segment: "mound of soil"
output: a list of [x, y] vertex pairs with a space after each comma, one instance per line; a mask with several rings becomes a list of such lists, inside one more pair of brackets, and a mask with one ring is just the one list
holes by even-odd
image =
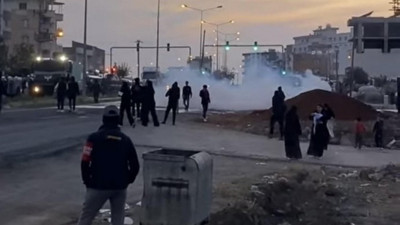
[[[307, 120], [310, 115], [316, 108], [317, 104], [323, 104], [327, 103], [331, 107], [335, 114], [337, 120], [354, 120], [358, 117], [360, 117], [365, 121], [372, 120], [376, 120], [377, 112], [374, 108], [348, 96], [327, 91], [318, 89], [316, 90], [308, 91], [286, 101], [286, 104], [289, 108], [294, 105], [298, 107], [298, 112], [300, 119]], [[269, 118], [272, 114], [272, 109], [262, 111], [255, 111], [249, 116], [254, 116], [260, 114]]]

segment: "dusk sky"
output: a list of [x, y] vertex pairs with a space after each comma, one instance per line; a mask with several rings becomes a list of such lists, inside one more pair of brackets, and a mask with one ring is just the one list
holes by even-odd
[[[348, 31], [347, 21], [350, 17], [361, 15], [373, 10], [375, 16], [387, 16], [391, 14], [387, 0], [161, 0], [160, 46], [169, 42], [173, 45], [189, 45], [193, 47], [193, 55], [197, 55], [199, 51], [199, 31], [200, 13], [192, 10], [180, 8], [181, 3], [198, 8], [209, 8], [223, 4], [223, 9], [206, 12], [204, 20], [219, 24], [234, 19], [234, 24], [223, 26], [220, 30], [227, 33], [240, 32], [240, 41], [230, 43], [251, 44], [256, 40], [260, 44], [288, 44], [293, 43], [293, 36], [307, 35], [320, 25], [324, 26], [328, 23], [340, 28], [341, 32]], [[89, 4], [88, 27], [88, 43], [104, 49], [108, 52], [111, 46], [120, 46], [133, 45], [138, 38], [143, 41], [145, 46], [154, 46], [156, 39], [156, 20], [157, 0], [88, 0]], [[60, 42], [65, 46], [70, 46], [72, 40], [83, 41], [83, 20], [84, 0], [65, 0], [64, 13], [64, 21], [60, 26], [64, 28], [65, 36]], [[167, 52], [161, 49], [160, 64], [163, 70], [169, 66], [183, 66], [186, 62], [187, 52], [183, 50]], [[115, 59], [118, 63], [125, 62], [131, 65], [133, 69], [136, 64], [136, 51], [124, 50], [115, 52]], [[251, 51], [251, 49], [232, 49], [229, 53], [229, 67], [239, 67], [241, 60], [241, 53]], [[155, 61], [155, 51], [149, 50], [142, 54], [142, 66], [150, 66], [150, 63]], [[213, 44], [215, 40], [214, 26], [204, 25], [207, 30], [206, 44]], [[213, 54], [214, 49], [206, 49], [206, 53]], [[109, 61], [107, 56], [106, 66]], [[268, 49], [259, 49], [263, 51]]]

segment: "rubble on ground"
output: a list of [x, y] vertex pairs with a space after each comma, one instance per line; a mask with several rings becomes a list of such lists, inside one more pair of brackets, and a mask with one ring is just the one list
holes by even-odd
[[263, 176], [261, 180], [249, 188], [247, 200], [228, 207], [216, 213], [211, 216], [211, 225], [254, 225], [315, 225], [322, 224], [326, 225], [377, 224], [393, 225], [398, 223], [399, 216], [394, 207], [398, 207], [400, 203], [399, 198], [388, 207], [384, 213], [380, 212], [377, 204], [393, 201], [393, 196], [388, 196], [388, 190], [395, 188], [397, 190], [400, 185], [400, 165], [389, 165], [384, 167], [375, 169], [349, 170], [336, 170], [324, 167], [319, 170], [309, 171], [305, 170], [294, 171], [286, 174], [272, 174]]

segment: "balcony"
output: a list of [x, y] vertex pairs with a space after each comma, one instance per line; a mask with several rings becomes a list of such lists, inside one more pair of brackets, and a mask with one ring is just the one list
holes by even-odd
[[37, 33], [35, 37], [36, 39], [36, 41], [41, 42], [49, 42], [54, 40], [55, 39], [54, 34], [45, 32], [41, 32], [43, 33]]
[[56, 12], [52, 10], [47, 10], [49, 11], [45, 11], [43, 14], [44, 17], [53, 19], [58, 22], [64, 21], [63, 20], [63, 14], [59, 13], [56, 13]]

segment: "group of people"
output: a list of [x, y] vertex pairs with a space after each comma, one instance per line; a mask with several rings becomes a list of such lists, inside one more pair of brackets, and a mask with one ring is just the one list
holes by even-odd
[[54, 92], [56, 96], [57, 100], [57, 109], [59, 112], [63, 112], [64, 110], [65, 99], [68, 98], [69, 102], [69, 109], [71, 112], [76, 110], [76, 99], [79, 94], [80, 94], [79, 87], [78, 83], [76, 82], [74, 77], [64, 78], [63, 76], [56, 85], [54, 89]]
[[[124, 114], [126, 113], [131, 126], [135, 127], [135, 117], [140, 119], [143, 126], [147, 126], [149, 121], [149, 114], [151, 114], [154, 126], [159, 127], [160, 125], [156, 112], [155, 91], [152, 83], [149, 79], [143, 87], [140, 83], [140, 79], [136, 78], [131, 88], [127, 82], [124, 82], [119, 93], [121, 97], [119, 124], [123, 126]], [[170, 113], [172, 109], [172, 124], [176, 125], [176, 116], [178, 111], [179, 101], [181, 97], [181, 91], [178, 85], [178, 82], [174, 82], [171, 88], [167, 90], [165, 97], [168, 97], [168, 102], [162, 123], [162, 124], [166, 124]], [[208, 106], [210, 103], [210, 96], [207, 85], [204, 85], [199, 95], [201, 99], [201, 103], [203, 108], [203, 120], [207, 122], [207, 116]], [[190, 100], [192, 97], [192, 89], [189, 85], [189, 81], [186, 81], [182, 91], [183, 103], [185, 107], [185, 110], [189, 110]]]
[[[378, 115], [377, 120], [374, 125], [372, 131], [374, 135], [375, 145], [378, 148], [382, 148], [384, 147], [383, 142], [383, 136], [384, 124], [383, 120], [382, 115]], [[355, 129], [355, 148], [361, 149], [364, 143], [363, 142], [364, 136], [367, 131], [367, 130], [365, 126], [360, 117], [359, 116], [356, 120]]]
[[[287, 107], [285, 103], [285, 95], [281, 87], [277, 88], [272, 99], [272, 115], [270, 121], [270, 137], [272, 137], [274, 133], [274, 126], [278, 121], [280, 132], [280, 139], [284, 140], [285, 146], [286, 156], [291, 159], [298, 159], [302, 158], [302, 155], [300, 147], [300, 142], [299, 138], [302, 133], [302, 129], [297, 111], [297, 106], [292, 106], [287, 112]], [[313, 157], [318, 158], [322, 157], [324, 150], [327, 150], [330, 139], [334, 135], [330, 124], [331, 120], [335, 118], [335, 114], [328, 104], [318, 105], [315, 112], [310, 115], [310, 119], [313, 121], [312, 124], [310, 143], [307, 154]]]

